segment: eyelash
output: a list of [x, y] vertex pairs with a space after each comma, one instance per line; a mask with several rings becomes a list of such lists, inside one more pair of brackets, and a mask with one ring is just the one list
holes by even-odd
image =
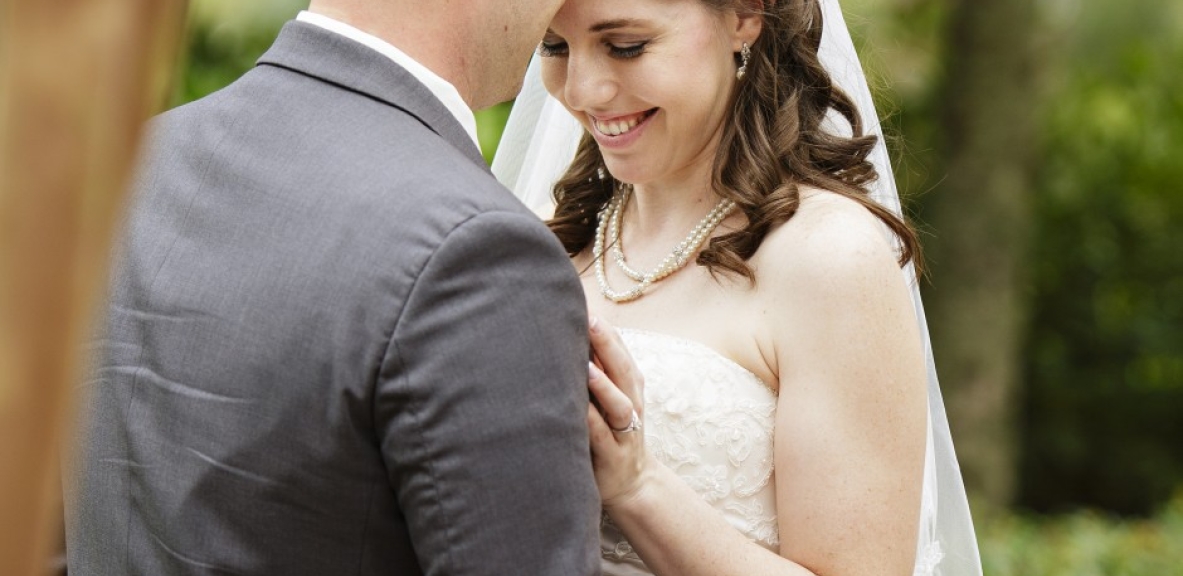
[[[636, 58], [643, 54], [649, 42], [647, 41], [642, 42], [622, 47], [608, 44], [610, 55], [615, 58], [627, 60]], [[538, 54], [542, 57], [562, 57], [567, 55], [567, 47], [566, 43], [561, 42], [550, 44], [543, 42], [538, 45]]]
[[614, 57], [622, 59], [632, 59], [638, 57], [644, 53], [648, 43], [647, 41], [628, 46], [620, 47], [610, 45], [610, 52]]
[[[539, 56], [550, 58], [565, 55], [566, 45], [563, 43], [557, 43], [549, 44], [545, 42], [541, 42], [538, 46], [537, 52]], [[562, 55], [559, 51], [563, 51]]]

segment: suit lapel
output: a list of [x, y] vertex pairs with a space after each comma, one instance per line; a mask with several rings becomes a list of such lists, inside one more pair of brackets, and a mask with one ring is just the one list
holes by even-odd
[[472, 161], [487, 171], [487, 166], [479, 150], [463, 127], [429, 89], [403, 68], [383, 55], [359, 43], [311, 24], [292, 20], [284, 26], [272, 47], [258, 60], [257, 65], [267, 65], [280, 67], [313, 77], [388, 104], [410, 115], [447, 141]]

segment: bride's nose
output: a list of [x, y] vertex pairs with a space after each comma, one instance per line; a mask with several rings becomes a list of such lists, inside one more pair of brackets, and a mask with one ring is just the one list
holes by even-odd
[[618, 84], [611, 72], [609, 64], [597, 58], [581, 57], [571, 53], [567, 62], [567, 74], [564, 90], [564, 96], [570, 108], [582, 111], [592, 111], [610, 102], [615, 96], [618, 90]]

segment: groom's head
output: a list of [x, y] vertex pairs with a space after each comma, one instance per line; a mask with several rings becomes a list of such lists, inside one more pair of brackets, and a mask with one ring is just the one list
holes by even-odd
[[513, 98], [519, 89], [529, 58], [563, 0], [312, 0], [309, 9], [340, 20], [389, 42], [453, 84], [471, 107], [479, 109]]

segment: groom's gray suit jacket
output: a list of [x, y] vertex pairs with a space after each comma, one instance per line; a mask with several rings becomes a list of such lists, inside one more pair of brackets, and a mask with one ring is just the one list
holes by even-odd
[[469, 136], [436, 98], [407, 72], [374, 51], [312, 25], [290, 22], [258, 66], [226, 89], [157, 118], [120, 249], [95, 376], [84, 388], [89, 395], [67, 538], [70, 576], [171, 575], [577, 575], [598, 573], [599, 505], [589, 460], [586, 425], [588, 349], [584, 300], [575, 272], [554, 236], [492, 177]]

